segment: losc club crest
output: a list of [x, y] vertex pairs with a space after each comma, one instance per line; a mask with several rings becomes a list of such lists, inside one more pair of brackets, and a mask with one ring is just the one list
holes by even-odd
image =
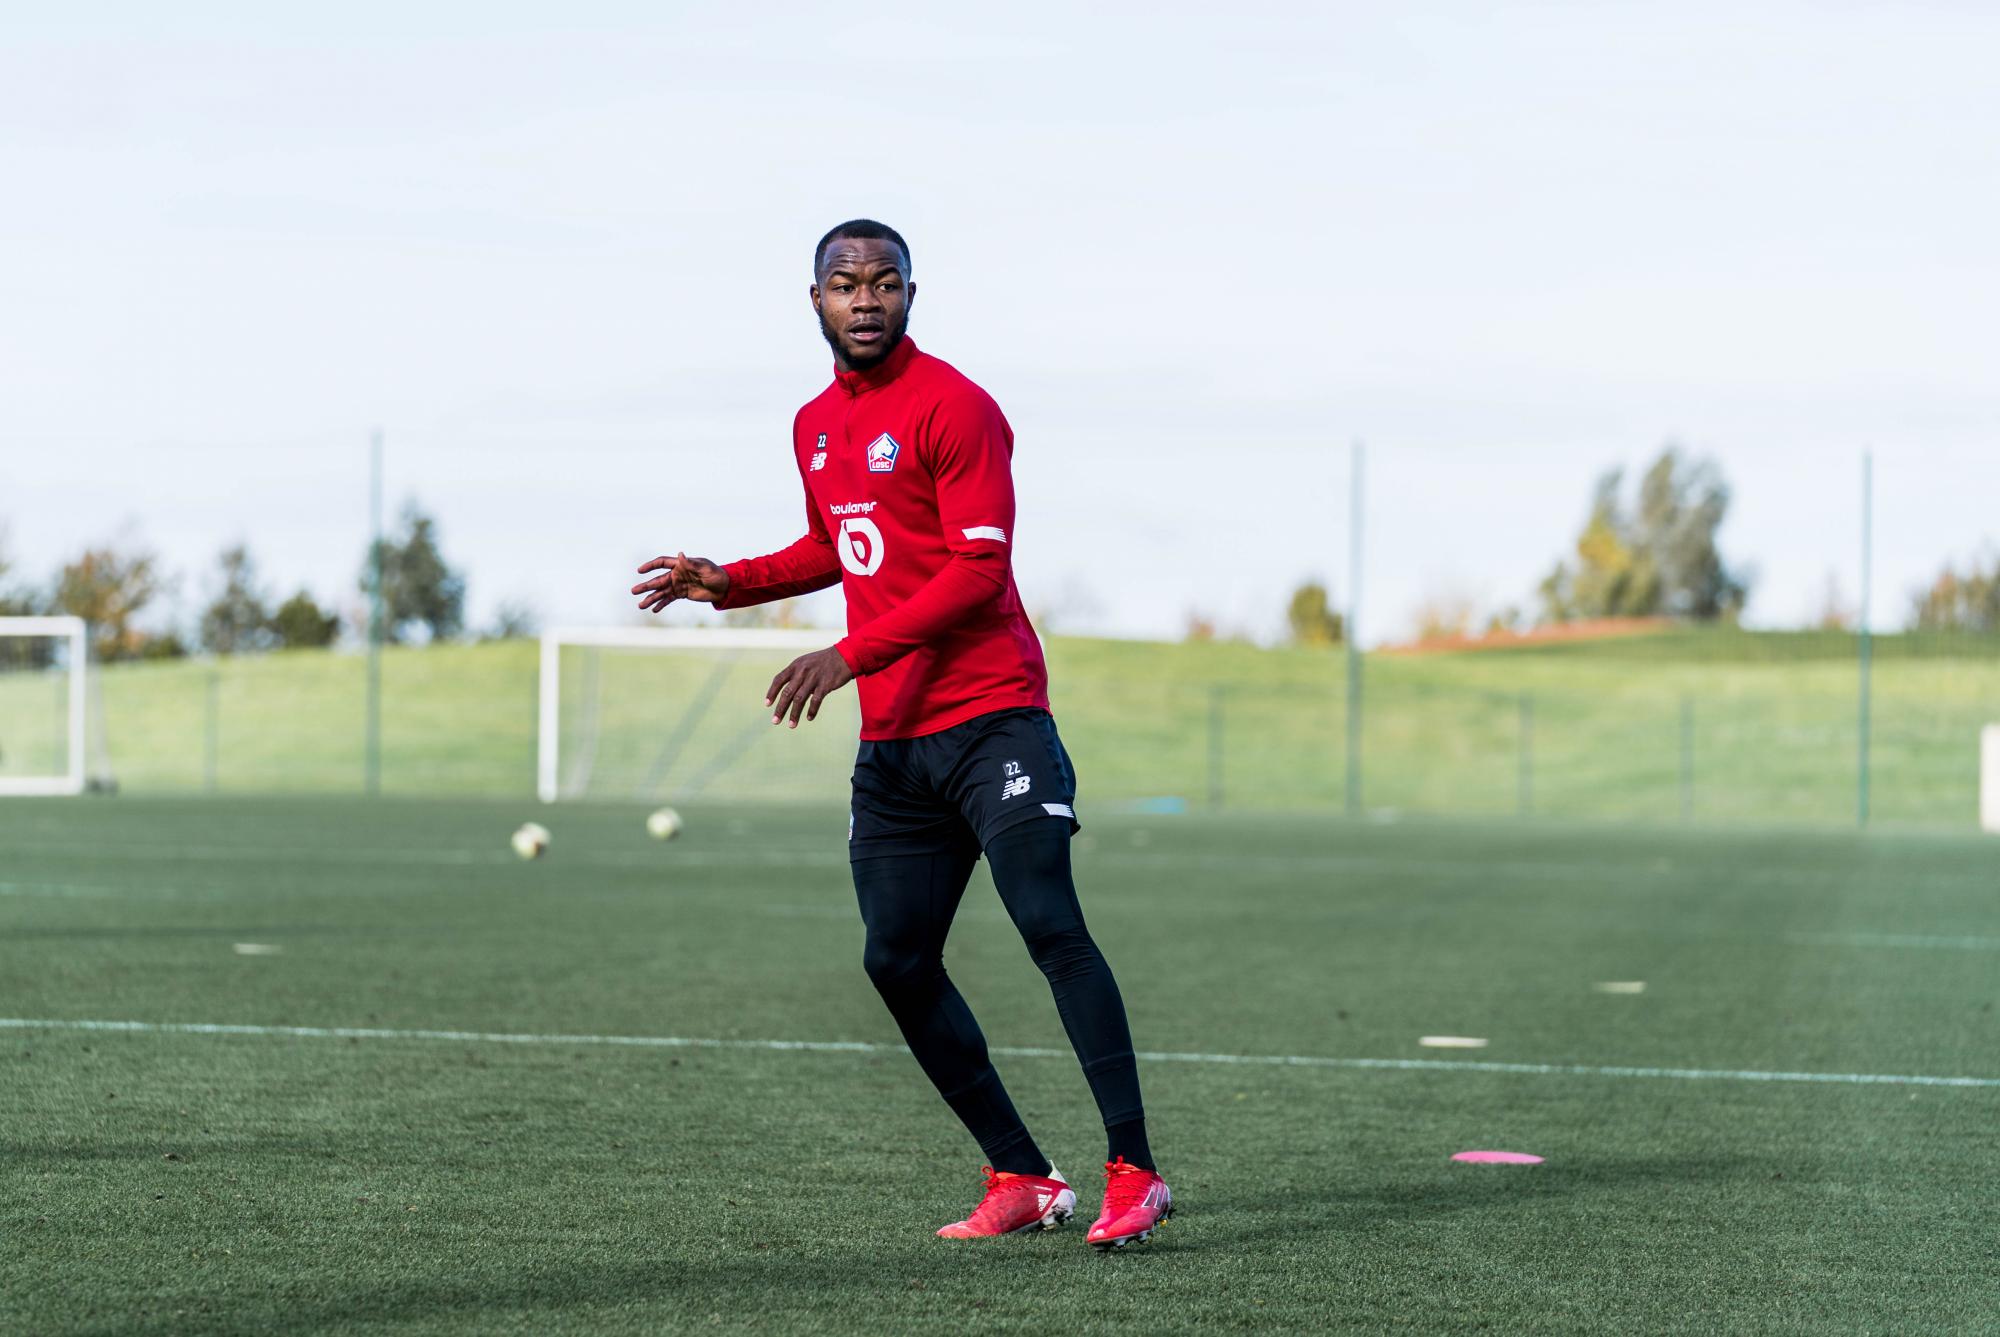
[[881, 473], [893, 472], [901, 447], [889, 434], [883, 433], [868, 445], [866, 454], [868, 472]]

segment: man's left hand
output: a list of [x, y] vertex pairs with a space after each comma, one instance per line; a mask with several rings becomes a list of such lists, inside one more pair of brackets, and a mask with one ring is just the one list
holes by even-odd
[[779, 724], [789, 714], [789, 727], [796, 729], [802, 716], [807, 722], [815, 719], [820, 705], [827, 695], [854, 679], [856, 675], [836, 649], [830, 648], [799, 657], [775, 676], [767, 692], [766, 705], [773, 709], [772, 724]]

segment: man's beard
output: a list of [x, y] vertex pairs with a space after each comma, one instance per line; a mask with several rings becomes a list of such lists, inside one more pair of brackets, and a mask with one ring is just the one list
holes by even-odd
[[838, 358], [844, 359], [849, 367], [858, 371], [867, 370], [878, 365], [890, 356], [906, 335], [908, 320], [907, 312], [900, 322], [892, 324], [884, 320], [884, 338], [875, 350], [860, 355], [846, 351], [828, 323], [823, 311], [816, 313], [822, 335]]

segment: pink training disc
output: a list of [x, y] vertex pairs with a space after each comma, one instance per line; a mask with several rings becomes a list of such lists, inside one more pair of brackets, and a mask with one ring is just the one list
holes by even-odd
[[1543, 1157], [1525, 1153], [1491, 1150], [1471, 1150], [1454, 1154], [1451, 1159], [1456, 1162], [1483, 1164], [1533, 1165], [1543, 1163]]

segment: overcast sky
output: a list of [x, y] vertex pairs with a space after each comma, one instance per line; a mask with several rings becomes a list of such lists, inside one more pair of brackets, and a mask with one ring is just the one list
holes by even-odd
[[0, 516], [18, 565], [42, 573], [89, 541], [144, 541], [180, 570], [190, 612], [219, 546], [247, 538], [273, 584], [350, 604], [365, 536], [367, 431], [387, 429], [391, 503], [415, 494], [435, 512], [482, 621], [500, 599], [527, 601], [549, 622], [625, 622], [635, 562], [676, 546], [723, 560], [789, 542], [802, 523], [787, 427], [830, 370], [806, 303], [811, 242], [835, 220], [872, 214], [910, 237], [918, 288], [913, 334], [993, 392], [1017, 430], [1018, 572], [1029, 601], [1079, 628], [1177, 636], [1191, 609], [1258, 634], [1275, 630], [1289, 586], [1316, 573], [1347, 589], [1347, 442], [1369, 442], [1364, 622], [1371, 639], [1401, 635], [1426, 597], [1521, 603], [1577, 527], [1598, 471], [1642, 464], [1670, 436], [1719, 459], [1737, 494], [1724, 552], [1758, 572], [1752, 618], [1782, 624], [1817, 610], [1831, 571], [1856, 595], [1860, 451], [1877, 449], [1877, 624], [1898, 623], [1917, 581], [2000, 540], [2000, 78], [2000, 7], [1975, 3], [1718, 4], [1012, 5], [990, 20], [950, 5], [10, 5], [0, 50]]

